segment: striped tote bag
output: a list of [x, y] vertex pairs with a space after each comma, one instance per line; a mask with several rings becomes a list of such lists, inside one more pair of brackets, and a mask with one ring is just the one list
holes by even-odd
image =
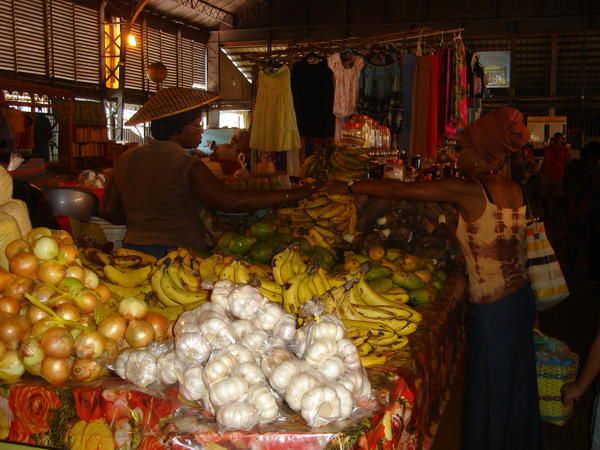
[[536, 301], [536, 306], [538, 311], [542, 311], [551, 307], [562, 301], [569, 296], [569, 292], [567, 284], [552, 246], [546, 234], [544, 223], [535, 218], [529, 218], [526, 233], [527, 257], [526, 268], [533, 294]]

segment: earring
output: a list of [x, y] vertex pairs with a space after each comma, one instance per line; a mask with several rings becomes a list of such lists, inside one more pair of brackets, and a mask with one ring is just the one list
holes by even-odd
[[478, 161], [474, 163], [475, 168], [476, 167], [479, 167], [479, 162]]

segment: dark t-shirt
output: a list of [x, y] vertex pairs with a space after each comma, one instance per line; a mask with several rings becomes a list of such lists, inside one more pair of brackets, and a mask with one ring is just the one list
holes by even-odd
[[313, 64], [304, 59], [293, 66], [291, 74], [291, 81], [294, 104], [300, 136], [309, 137], [332, 137], [334, 133], [334, 125], [335, 121], [333, 113], [334, 87], [333, 73], [324, 60]]

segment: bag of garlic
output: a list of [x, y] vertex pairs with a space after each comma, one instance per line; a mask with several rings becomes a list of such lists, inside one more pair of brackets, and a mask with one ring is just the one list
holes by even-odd
[[155, 382], [167, 385], [178, 383], [180, 395], [188, 401], [197, 402], [216, 417], [217, 423], [222, 430], [250, 429], [258, 424], [269, 423], [284, 417], [280, 408], [284, 400], [312, 426], [322, 426], [333, 421], [346, 419], [356, 412], [356, 401], [370, 399], [370, 385], [353, 343], [346, 339], [343, 325], [333, 316], [322, 316], [297, 331], [295, 317], [285, 312], [281, 306], [265, 299], [255, 287], [223, 280], [214, 284], [211, 301], [193, 310], [182, 313], [174, 327], [174, 343], [170, 346], [164, 344], [146, 349], [128, 350], [119, 355], [112, 369], [120, 376], [140, 386], [146, 387]]

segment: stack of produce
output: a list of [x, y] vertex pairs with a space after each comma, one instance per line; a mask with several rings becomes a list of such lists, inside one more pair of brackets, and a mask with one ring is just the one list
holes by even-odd
[[145, 346], [154, 341], [165, 339], [168, 327], [167, 318], [149, 310], [144, 302], [134, 298], [126, 298], [119, 304], [110, 291], [94, 272], [81, 264], [79, 252], [70, 235], [63, 231], [52, 231], [46, 228], [35, 228], [24, 237], [13, 241], [5, 248], [10, 271], [0, 270], [0, 378], [9, 382], [19, 377], [27, 370], [31, 374], [41, 376], [53, 384], [61, 384], [69, 380], [91, 381], [107, 373], [104, 366], [117, 356], [119, 348]]
[[332, 150], [329, 162], [330, 164], [330, 179], [347, 182], [353, 180], [367, 178], [369, 163], [369, 153], [370, 149], [366, 148], [359, 148], [348, 146], [335, 146]]
[[285, 207], [277, 208], [274, 213], [280, 225], [289, 228], [294, 235], [305, 238], [312, 246], [320, 246], [330, 250], [342, 244], [344, 234], [352, 236], [356, 233], [357, 212], [353, 197], [342, 195], [327, 195], [319, 194], [300, 201], [298, 207]]
[[326, 179], [327, 173], [327, 162], [324, 156], [320, 155], [310, 155], [304, 159], [301, 170], [301, 178], [306, 181], [319, 180]]
[[8, 261], [5, 255], [5, 250], [8, 244], [14, 240], [26, 235], [32, 228], [27, 207], [23, 201], [12, 198], [13, 192], [13, 179], [3, 166], [0, 166], [0, 268], [8, 269]]
[[146, 386], [158, 382], [168, 385], [178, 383], [181, 396], [191, 401], [198, 401], [209, 411], [215, 413], [218, 424], [224, 429], [248, 429], [259, 423], [268, 423], [280, 418], [278, 400], [284, 399], [293, 410], [301, 414], [310, 426], [320, 426], [350, 417], [359, 401], [369, 399], [371, 395], [370, 385], [354, 344], [344, 338], [344, 327], [335, 317], [323, 316], [296, 331], [296, 318], [262, 296], [256, 288], [248, 285], [238, 285], [226, 280], [215, 283], [210, 302], [181, 315], [174, 328], [174, 347], [124, 351], [117, 359], [114, 368], [118, 375], [141, 386]]

